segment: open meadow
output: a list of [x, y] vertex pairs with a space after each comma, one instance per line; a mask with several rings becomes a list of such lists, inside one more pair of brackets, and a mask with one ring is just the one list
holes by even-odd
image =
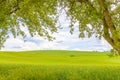
[[42, 50], [40, 51], [33, 51], [15, 52], [0, 52], [0, 80], [120, 80], [120, 58], [119, 56], [111, 57], [108, 56], [109, 52], [88, 52], [72, 51], [68, 51], [50, 50]]

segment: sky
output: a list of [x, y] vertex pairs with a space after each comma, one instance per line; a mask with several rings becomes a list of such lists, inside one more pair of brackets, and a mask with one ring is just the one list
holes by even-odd
[[52, 41], [45, 40], [44, 38], [40, 37], [37, 35], [33, 37], [28, 36], [27, 38], [26, 36], [26, 40], [24, 43], [24, 40], [20, 36], [16, 38], [11, 37], [6, 41], [4, 45], [5, 47], [1, 49], [4, 50], [14, 51], [29, 50], [76, 50], [85, 51], [83, 50], [92, 51], [90, 50], [95, 51], [109, 51], [111, 47], [110, 46], [103, 38], [100, 40], [94, 37], [81, 39], [82, 38], [78, 38], [78, 34], [76, 33], [75, 33], [72, 35], [69, 33], [70, 32], [65, 30], [55, 34], [54, 35], [56, 39]]
[[54, 33], [53, 35], [56, 39], [52, 41], [45, 40], [44, 38], [39, 36], [40, 35], [37, 35], [33, 37], [31, 37], [28, 31], [27, 27], [20, 26], [22, 27], [20, 28], [24, 30], [27, 36], [25, 39], [26, 40], [25, 42], [21, 36], [19, 36], [16, 38], [13, 37], [12, 34], [8, 34], [12, 36], [8, 39], [7, 40], [4, 44], [4, 48], [1, 49], [4, 51], [17, 51], [34, 50], [71, 50], [88, 51], [108, 51], [112, 48], [111, 47], [103, 38], [100, 40], [96, 38], [93, 36], [90, 38], [85, 38], [83, 39], [78, 37], [79, 33], [78, 28], [77, 29], [78, 25], [79, 24], [75, 24], [74, 26], [75, 30], [72, 36], [71, 33], [70, 35], [68, 24], [69, 26], [69, 20], [66, 20], [66, 16], [64, 13], [64, 15], [62, 14], [59, 18], [59, 22], [61, 25], [64, 28], [58, 31], [60, 33]]
[[[103, 38], [100, 40], [94, 37], [94, 36], [90, 38], [83, 38], [83, 39], [78, 37], [79, 31], [76, 29], [72, 35], [69, 32], [69, 28], [66, 27], [64, 28], [57, 33], [53, 34], [53, 35], [56, 39], [52, 41], [45, 40], [44, 38], [37, 35], [33, 37], [30, 36], [28, 32], [27, 28], [23, 28], [27, 35], [28, 36], [24, 39], [26, 40], [25, 42], [21, 36], [19, 36], [16, 38], [15, 38], [10, 34], [11, 36], [4, 44], [5, 47], [1, 49], [3, 50], [12, 51], [17, 51], [32, 50], [72, 50], [87, 51], [109, 51], [111, 47]], [[64, 26], [68, 25], [66, 24], [62, 25]]]

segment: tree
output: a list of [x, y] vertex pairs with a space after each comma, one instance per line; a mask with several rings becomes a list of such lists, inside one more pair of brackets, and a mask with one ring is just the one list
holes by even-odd
[[[20, 29], [20, 24], [27, 26], [30, 33], [33, 36], [37, 33], [41, 36], [47, 37], [49, 39], [53, 38], [49, 35], [55, 32], [61, 27], [57, 26], [56, 25], [56, 24], [58, 20], [59, 13], [63, 10], [65, 11], [70, 21], [70, 25], [69, 26], [71, 30], [70, 31], [72, 34], [75, 28], [74, 25], [76, 22], [79, 23], [79, 26], [78, 26], [80, 34], [78, 36], [83, 38], [87, 36], [90, 37], [94, 34], [95, 36], [99, 38], [104, 37], [107, 42], [120, 54], [120, 10], [120, 0], [0, 0], [0, 45], [3, 45], [4, 41], [8, 38], [8, 31], [12, 33], [14, 36], [15, 37], [19, 35], [25, 36], [24, 32]], [[87, 26], [90, 25], [92, 26]]]
[[26, 36], [24, 30], [23, 32], [19, 25], [28, 26], [29, 34], [30, 32], [31, 36], [34, 36], [36, 34], [40, 34], [38, 35], [43, 36], [49, 39], [50, 40], [53, 38], [50, 35], [51, 33], [56, 32], [58, 27], [56, 27], [57, 16], [55, 16], [57, 11], [56, 11], [57, 9], [56, 4], [57, 6], [57, 1], [55, 0], [49, 0], [51, 1], [43, 0], [0, 0], [0, 45], [2, 48], [3, 44], [9, 36], [8, 32], [9, 33], [12, 33], [14, 37], [19, 36], [17, 35], [22, 35], [24, 37]]

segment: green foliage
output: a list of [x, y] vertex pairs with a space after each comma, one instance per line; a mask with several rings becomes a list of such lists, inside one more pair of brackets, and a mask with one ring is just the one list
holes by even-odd
[[4, 41], [4, 40], [8, 39], [4, 36], [8, 35], [9, 37], [8, 32], [11, 32], [13, 35], [15, 37], [19, 35], [23, 35], [21, 36], [25, 37], [25, 32], [22, 31], [20, 27], [21, 24], [27, 26], [30, 34], [31, 34], [31, 36], [37, 35], [36, 34], [36, 33], [40, 35], [41, 36], [47, 37], [50, 41], [52, 39], [51, 34], [54, 32], [56, 32], [58, 27], [56, 25], [56, 21], [57, 17], [56, 15], [57, 9], [56, 5], [57, 7], [57, 1], [55, 0], [46, 1], [46, 0], [43, 1], [39, 0], [1, 0], [0, 3], [0, 30], [3, 30], [0, 33], [0, 46], [2, 46]]
[[[76, 27], [79, 28], [80, 33], [79, 36], [83, 38], [87, 36], [90, 37], [94, 34], [98, 37], [101, 38], [104, 34], [104, 28], [102, 27], [107, 27], [107, 31], [108, 29], [111, 33], [115, 44], [116, 42], [115, 46], [119, 47], [120, 43], [119, 44], [120, 37], [119, 39], [120, 23], [120, 13], [119, 0], [112, 1], [110, 0], [105, 0], [104, 5], [105, 6], [101, 5], [102, 1], [103, 0], [47, 0], [49, 1], [45, 0], [0, 0], [0, 30], [2, 30], [2, 32], [0, 32], [0, 46], [2, 46], [4, 42], [8, 37], [5, 36], [9, 36], [7, 31], [11, 32], [14, 36], [15, 37], [19, 35], [21, 35], [24, 37], [26, 36], [25, 32], [21, 30], [20, 26], [21, 24], [28, 27], [29, 33], [33, 36], [37, 34], [46, 38], [50, 40], [52, 40], [51, 34], [58, 31], [57, 30], [61, 27], [56, 26], [56, 24], [58, 21], [59, 14], [64, 10], [68, 17], [70, 21], [69, 27], [71, 28], [70, 33], [73, 33], [74, 29], [74, 25], [75, 23], [79, 23], [79, 26]], [[112, 22], [107, 21], [105, 18], [106, 17], [104, 13], [106, 9], [107, 11], [108, 9], [108, 16], [107, 16]], [[111, 30], [113, 29], [108, 25], [113, 24], [115, 28], [115, 33]], [[106, 20], [107, 25], [108, 26], [104, 25], [104, 22]], [[116, 8], [114, 10], [112, 6], [116, 6]], [[90, 24], [91, 26], [91, 28], [86, 25]], [[119, 34], [115, 36], [117, 37], [113, 37], [116, 34]]]

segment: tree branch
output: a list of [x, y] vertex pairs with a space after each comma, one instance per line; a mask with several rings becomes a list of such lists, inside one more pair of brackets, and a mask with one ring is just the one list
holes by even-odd
[[14, 10], [10, 11], [9, 15], [10, 14], [14, 13], [21, 8], [19, 8], [19, 7], [15, 7]]
[[78, 2], [83, 3], [87, 3], [92, 9], [98, 11], [96, 9], [89, 0], [78, 0]]
[[116, 29], [114, 25], [111, 17], [107, 7], [106, 6], [108, 5], [105, 4], [105, 0], [100, 0], [101, 4], [101, 5], [103, 8], [103, 16], [105, 19], [106, 24], [107, 24], [110, 29], [111, 32], [113, 32], [113, 30], [117, 30]]
[[19, 6], [20, 2], [25, 1], [23, 0], [17, 0], [15, 6], [14, 5], [13, 10], [11, 10], [9, 14], [15, 13], [15, 12], [21, 8]]

